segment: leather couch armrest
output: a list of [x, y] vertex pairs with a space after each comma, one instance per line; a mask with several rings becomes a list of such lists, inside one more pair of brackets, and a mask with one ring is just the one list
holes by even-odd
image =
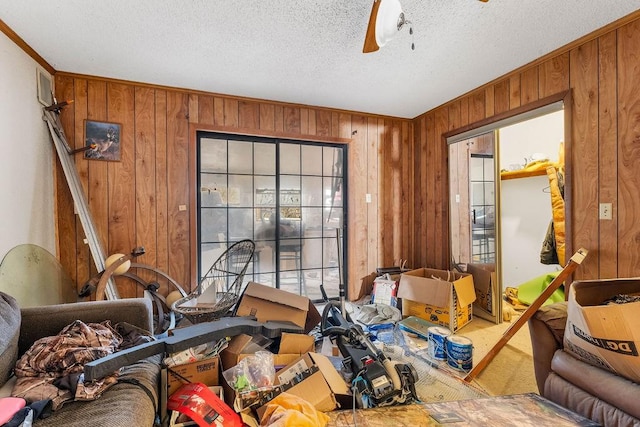
[[536, 381], [540, 394], [543, 394], [545, 381], [551, 371], [551, 361], [556, 350], [563, 348], [563, 339], [567, 316], [567, 302], [560, 302], [541, 307], [529, 320], [529, 330], [532, 343], [534, 369], [536, 378]]
[[122, 322], [126, 322], [146, 331], [153, 331], [153, 311], [152, 302], [146, 298], [128, 298], [128, 299], [82, 302], [25, 308], [21, 309], [21, 327], [19, 341], [19, 354], [23, 354], [35, 341], [43, 337], [55, 335], [61, 331], [64, 327], [76, 320], [80, 320], [86, 323], [98, 323], [109, 319], [113, 325]]

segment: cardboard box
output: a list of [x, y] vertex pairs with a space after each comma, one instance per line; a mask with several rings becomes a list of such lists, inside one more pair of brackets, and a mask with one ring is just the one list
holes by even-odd
[[220, 363], [220, 358], [216, 355], [215, 357], [201, 360], [196, 362], [188, 363], [167, 368], [167, 378], [168, 392], [167, 396], [171, 396], [180, 386], [186, 383], [182, 378], [186, 379], [189, 382], [197, 382], [202, 383], [208, 386], [212, 386], [219, 385]]
[[396, 307], [397, 305], [397, 294], [400, 275], [396, 275], [396, 277], [392, 277], [390, 280], [383, 277], [379, 277], [374, 280], [373, 289], [373, 295], [372, 302], [375, 304], [384, 304]]
[[[279, 353], [273, 355], [274, 365], [275, 369], [278, 370], [299, 359], [301, 355], [313, 350], [314, 344], [314, 337], [304, 334], [282, 333], [279, 351]], [[252, 337], [245, 334], [241, 334], [232, 338], [225, 349], [220, 353], [221, 362], [223, 371], [236, 365], [241, 360], [252, 355], [248, 350], [252, 341]], [[223, 380], [223, 385], [225, 393], [225, 402], [233, 407], [236, 395], [235, 391]]]
[[[476, 300], [474, 303], [474, 315], [485, 318], [488, 320], [495, 320], [499, 313], [501, 292], [498, 288], [498, 284], [495, 269], [495, 264], [491, 263], [481, 264], [468, 263], [466, 272], [472, 275], [476, 294]], [[483, 316], [483, 312], [487, 312], [488, 316]]]
[[640, 295], [640, 279], [611, 279], [602, 280], [577, 281], [570, 286], [568, 304], [568, 315], [564, 338], [565, 349], [580, 359], [591, 364], [611, 371], [640, 384], [640, 357], [638, 349], [640, 342], [640, 302], [602, 305], [605, 301], [617, 295]]
[[255, 316], [259, 322], [276, 321], [286, 321], [291, 322], [303, 328], [306, 334], [319, 323], [321, 317], [314, 305], [307, 297], [302, 296], [253, 282], [250, 282], [245, 289], [238, 304], [236, 316]]
[[[327, 412], [334, 410], [339, 407], [339, 402], [350, 402], [351, 400], [349, 388], [345, 381], [327, 357], [321, 354], [312, 352], [304, 354], [287, 366], [276, 373], [276, 384], [285, 384], [291, 381], [300, 373], [310, 368], [315, 365], [319, 370], [286, 391], [287, 392], [300, 397], [311, 403], [318, 411]], [[266, 404], [257, 410], [259, 417], [265, 412]]]
[[402, 299], [402, 313], [404, 317], [411, 316], [416, 316], [428, 321], [448, 328], [454, 333], [472, 320], [472, 305], [476, 298], [473, 277], [469, 274], [426, 268], [422, 268], [402, 273], [398, 293], [398, 297]]

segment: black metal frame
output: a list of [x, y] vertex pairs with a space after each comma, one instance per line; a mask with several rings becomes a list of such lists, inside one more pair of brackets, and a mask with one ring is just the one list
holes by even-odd
[[[339, 183], [342, 187], [342, 233], [343, 237], [340, 243], [342, 247], [342, 271], [339, 272], [343, 278], [348, 277], [347, 271], [348, 247], [346, 228], [348, 213], [348, 206], [346, 194], [348, 194], [347, 170], [348, 166], [348, 146], [344, 144], [336, 144], [321, 142], [302, 141], [293, 139], [271, 138], [199, 131], [196, 136], [196, 152], [197, 160], [196, 164], [197, 200], [197, 217], [198, 273], [198, 281], [201, 280], [202, 269], [200, 251], [203, 244], [201, 236], [201, 217], [202, 209], [201, 194], [199, 190], [202, 186], [201, 177], [201, 139], [206, 138], [274, 144], [276, 148], [275, 159], [276, 163], [275, 184], [276, 194], [280, 194], [281, 186], [280, 144], [295, 144], [338, 148], [342, 150], [342, 167]], [[274, 266], [275, 286], [280, 288], [280, 249], [280, 242], [283, 236], [276, 230], [274, 240], [276, 261]], [[276, 197], [275, 201], [276, 225], [281, 223], [281, 207], [280, 198]], [[229, 224], [227, 223], [226, 235], [227, 239], [224, 243], [229, 245], [235, 241], [229, 240]], [[322, 234], [322, 243], [324, 246], [324, 240], [331, 236]], [[327, 176], [323, 174], [318, 176], [324, 178], [331, 177], [336, 179], [335, 175]], [[331, 187], [335, 188], [338, 182], [334, 182]], [[300, 267], [300, 271], [304, 274], [305, 269]], [[300, 240], [305, 239], [301, 232]], [[301, 204], [299, 208], [309, 207]], [[297, 174], [301, 176], [313, 176]], [[330, 299], [339, 298], [337, 296]], [[229, 175], [228, 171], [224, 174]], [[325, 270], [324, 266], [320, 269]]]

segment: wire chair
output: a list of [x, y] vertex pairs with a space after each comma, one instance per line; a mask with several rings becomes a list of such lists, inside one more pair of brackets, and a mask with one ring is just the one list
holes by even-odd
[[[235, 243], [219, 256], [204, 276], [195, 291], [173, 303], [172, 310], [184, 316], [192, 323], [199, 323], [218, 319], [228, 313], [237, 301], [239, 297], [245, 273], [253, 257], [255, 250], [255, 242], [247, 239]], [[215, 303], [198, 304], [196, 299], [206, 291], [208, 295], [212, 295], [215, 289]], [[209, 289], [212, 285], [216, 288]]]

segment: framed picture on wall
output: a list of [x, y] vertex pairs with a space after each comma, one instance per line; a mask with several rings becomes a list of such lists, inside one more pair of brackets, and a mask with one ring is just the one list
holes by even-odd
[[89, 120], [85, 120], [85, 143], [86, 149], [84, 152], [84, 158], [94, 160], [117, 161], [121, 161], [121, 124], [109, 122], [105, 122]]

